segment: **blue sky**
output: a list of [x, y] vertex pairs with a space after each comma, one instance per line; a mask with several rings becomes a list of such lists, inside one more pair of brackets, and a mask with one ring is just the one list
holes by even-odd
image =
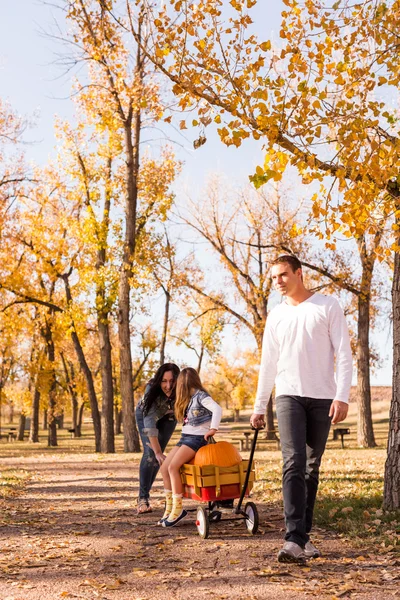
[[[0, 24], [0, 98], [8, 100], [15, 110], [28, 117], [34, 123], [25, 136], [29, 143], [25, 150], [28, 158], [42, 165], [54, 151], [55, 141], [53, 125], [55, 116], [71, 119], [73, 115], [73, 103], [69, 97], [72, 74], [65, 74], [56, 63], [58, 54], [66, 50], [43, 32], [54, 31], [55, 20], [62, 20], [62, 13], [47, 4], [34, 0], [3, 0]], [[178, 155], [185, 162], [180, 184], [184, 187], [199, 191], [211, 173], [219, 172], [242, 185], [248, 181], [248, 177], [261, 159], [261, 146], [254, 142], [247, 142], [239, 149], [227, 148], [220, 143], [215, 133], [207, 133], [209, 140], [205, 146], [194, 152], [192, 144], [193, 136], [189, 131], [187, 139], [177, 131], [174, 138], [181, 146], [176, 148]], [[261, 0], [252, 13], [258, 35], [264, 39], [277, 39], [282, 5], [280, 0], [273, 1]], [[391, 338], [385, 325], [380, 334], [375, 334], [374, 338], [384, 359], [391, 356]], [[391, 360], [386, 360], [384, 366], [373, 377], [373, 383], [389, 385], [391, 380]]]

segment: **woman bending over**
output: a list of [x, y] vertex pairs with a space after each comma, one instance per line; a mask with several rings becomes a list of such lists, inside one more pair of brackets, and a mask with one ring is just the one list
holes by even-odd
[[197, 371], [190, 367], [182, 370], [178, 376], [176, 389], [175, 414], [177, 421], [183, 421], [182, 434], [177, 446], [170, 451], [161, 467], [161, 473], [163, 478], [166, 501], [164, 514], [159, 523], [166, 527], [173, 527], [188, 514], [182, 507], [182, 485], [180, 471], [182, 465], [191, 461], [197, 451], [203, 446], [207, 444], [207, 440], [217, 432], [222, 414], [222, 409], [209, 395], [202, 385]]
[[176, 426], [176, 420], [174, 414], [175, 390], [177, 378], [179, 374], [179, 369], [174, 363], [164, 363], [157, 371], [146, 387], [144, 398], [138, 403], [136, 411], [136, 420], [143, 447], [143, 454], [140, 465], [139, 474], [140, 483], [137, 513], [146, 513], [152, 510], [149, 503], [150, 491], [160, 466], [165, 458], [164, 451]]

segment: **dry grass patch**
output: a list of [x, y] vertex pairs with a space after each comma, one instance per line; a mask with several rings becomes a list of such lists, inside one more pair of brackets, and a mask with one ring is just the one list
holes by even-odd
[[[359, 450], [328, 450], [324, 456], [319, 491], [315, 513], [315, 525], [338, 532], [343, 537], [351, 539], [353, 543], [362, 545], [373, 542], [374, 545], [379, 545], [382, 551], [400, 552], [400, 511], [386, 512], [382, 511], [384, 462], [386, 453], [383, 449]], [[281, 461], [278, 453], [272, 453], [269, 457], [258, 460], [258, 481], [255, 487], [257, 496], [264, 501], [282, 506]]]
[[6, 499], [14, 496], [18, 494], [22, 491], [25, 484], [29, 476], [27, 472], [22, 470], [8, 469], [6, 470], [0, 471], [0, 499]]

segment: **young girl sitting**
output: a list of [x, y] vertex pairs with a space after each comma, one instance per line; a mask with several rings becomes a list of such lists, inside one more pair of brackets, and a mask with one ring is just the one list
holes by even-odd
[[209, 395], [202, 385], [198, 374], [195, 369], [189, 367], [182, 370], [178, 377], [176, 386], [175, 415], [178, 421], [183, 421], [182, 434], [177, 446], [171, 450], [161, 467], [161, 472], [163, 479], [166, 499], [165, 512], [159, 523], [166, 527], [173, 527], [188, 514], [182, 507], [182, 485], [180, 471], [182, 465], [191, 461], [197, 451], [203, 446], [207, 444], [207, 440], [217, 432], [222, 414], [222, 409]]

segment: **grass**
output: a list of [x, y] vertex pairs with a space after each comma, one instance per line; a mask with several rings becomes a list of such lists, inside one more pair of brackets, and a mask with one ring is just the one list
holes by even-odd
[[13, 497], [22, 492], [24, 485], [28, 479], [28, 475], [26, 471], [20, 470], [10, 469], [0, 471], [0, 499], [5, 499]]
[[[383, 551], [400, 553], [400, 511], [386, 512], [382, 510], [383, 490], [383, 478], [385, 455], [384, 449], [359, 450], [349, 449], [339, 451], [328, 449], [324, 455], [317, 501], [315, 509], [315, 525], [333, 531], [350, 540], [356, 545], [379, 545]], [[258, 462], [257, 482], [254, 488], [259, 498], [275, 506], [282, 507], [281, 464], [279, 453]]]

